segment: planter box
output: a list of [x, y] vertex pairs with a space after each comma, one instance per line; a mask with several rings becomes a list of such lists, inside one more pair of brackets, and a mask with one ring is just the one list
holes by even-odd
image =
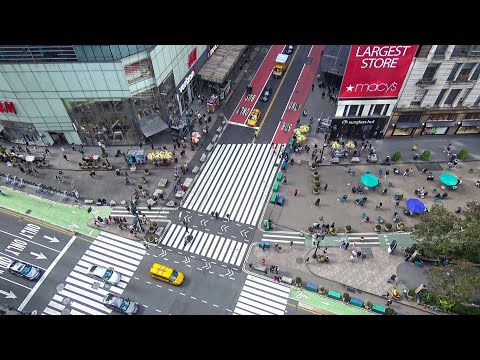
[[358, 298], [352, 297], [351, 299], [350, 297], [350, 302], [348, 302], [352, 305], [362, 308], [363, 306], [363, 300], [362, 300]]
[[318, 292], [318, 286], [315, 284], [307, 282], [305, 286], [305, 289], [313, 292]]
[[327, 296], [334, 299], [340, 300], [342, 299], [342, 295], [341, 293], [330, 290], [327, 292]]
[[386, 308], [376, 304], [374, 304], [371, 309], [374, 312], [384, 315], [386, 310]]

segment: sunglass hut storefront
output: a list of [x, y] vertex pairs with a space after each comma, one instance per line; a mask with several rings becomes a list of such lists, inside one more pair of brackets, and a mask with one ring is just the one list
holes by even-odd
[[383, 130], [385, 126], [387, 121], [387, 117], [378, 117], [380, 118], [366, 119], [333, 119], [331, 127], [331, 138], [334, 138], [338, 136], [343, 136], [343, 137], [360, 139], [381, 138], [383, 135]]

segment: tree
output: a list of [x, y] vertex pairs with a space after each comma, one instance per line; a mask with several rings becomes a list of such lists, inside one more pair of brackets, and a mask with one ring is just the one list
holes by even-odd
[[460, 261], [455, 264], [449, 264], [445, 266], [440, 266], [432, 267], [428, 273], [431, 290], [442, 297], [457, 302], [472, 302], [479, 299], [480, 293], [480, 270], [472, 263], [464, 261]]

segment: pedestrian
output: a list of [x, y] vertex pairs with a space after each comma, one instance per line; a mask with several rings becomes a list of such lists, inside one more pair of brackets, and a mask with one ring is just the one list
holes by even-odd
[[227, 221], [230, 221], [230, 214], [226, 214]]
[[61, 183], [61, 180], [59, 176], [57, 174], [56, 177], [55, 177], [58, 182]]
[[313, 82], [311, 86], [313, 92], [314, 89], [314, 84]]
[[290, 249], [291, 249], [293, 245], [293, 241], [294, 240], [290, 241]]
[[298, 190], [296, 187], [294, 191], [294, 196], [297, 196]]
[[96, 175], [95, 170], [93, 170], [90, 172], [90, 176], [93, 178], [95, 178]]
[[383, 203], [381, 202], [376, 206], [376, 210], [380, 210], [383, 205]]
[[395, 208], [398, 208], [399, 207], [399, 203], [398, 199], [395, 203]]
[[47, 148], [45, 148], [45, 153], [50, 155], [51, 153], [49, 149]]
[[324, 191], [326, 191], [328, 187], [328, 186], [327, 182], [324, 187]]
[[217, 212], [215, 212], [215, 218], [218, 219], [219, 219], [219, 213]]
[[397, 277], [394, 273], [387, 281], [387, 283], [395, 283], [396, 277]]
[[416, 151], [417, 150], [417, 146], [414, 144], [411, 149], [412, 151]]
[[278, 246], [278, 243], [274, 243], [274, 249], [276, 250]]
[[61, 148], [62, 153], [66, 153], [64, 152], [66, 151], [64, 147], [61, 147]]
[[285, 175], [284, 175], [282, 180], [282, 184], [288, 183], [287, 182], [287, 180]]
[[362, 243], [365, 239], [365, 238], [362, 234], [362, 236], [360, 236], [360, 240]]
[[307, 264], [309, 261], [309, 257], [307, 257], [305, 261]]
[[427, 168], [423, 168], [421, 171], [422, 174], [425, 174], [427, 172]]
[[389, 306], [393, 303], [392, 299], [388, 299], [386, 302], [386, 305]]
[[382, 191], [382, 195], [386, 195], [387, 193], [388, 188], [386, 188]]
[[323, 91], [322, 94], [322, 99], [326, 98], [325, 97], [325, 91]]
[[389, 171], [388, 168], [385, 172], [384, 178], [385, 178], [389, 175]]
[[325, 247], [324, 251], [323, 249], [323, 254], [327, 254], [327, 251], [328, 247]]
[[68, 163], [69, 161], [66, 154], [63, 154], [63, 157]]
[[366, 257], [366, 254], [363, 252], [361, 256], [361, 260], [363, 261]]
[[177, 185], [175, 184], [173, 184], [173, 189], [175, 195], [177, 190]]

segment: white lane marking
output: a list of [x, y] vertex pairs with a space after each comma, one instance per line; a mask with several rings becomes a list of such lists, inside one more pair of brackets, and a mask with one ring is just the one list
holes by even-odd
[[[144, 249], [144, 246], [141, 244], [132, 240], [107, 232], [101, 231], [100, 235], [125, 243], [138, 248]], [[146, 250], [142, 250], [145, 252], [146, 252]]]
[[213, 306], [218, 308], [219, 306], [215, 304], [213, 304]]
[[158, 309], [157, 309], [154, 311], [161, 313], [162, 311]]
[[202, 299], [202, 303], [207, 303], [207, 301], [203, 300]]
[[140, 261], [124, 255], [121, 255], [117, 253], [92, 244], [89, 248], [89, 251], [93, 251], [107, 255], [111, 256], [110, 257], [118, 259], [123, 261], [126, 263], [132, 264], [138, 266], [140, 263]]
[[151, 282], [150, 281], [146, 281], [147, 284], [151, 284]]
[[157, 287], [162, 288], [162, 286], [160, 285], [156, 285]]
[[172, 292], [173, 292], [173, 289], [167, 289]]
[[260, 313], [264, 315], [274, 314], [279, 315], [284, 315], [284, 312], [277, 309], [266, 306], [264, 304], [253, 301], [245, 297], [241, 296], [240, 296], [238, 300], [237, 306], [239, 306], [241, 302], [243, 304], [249, 305], [257, 309], [257, 313]]
[[251, 281], [263, 284], [277, 289], [286, 292], [288, 295], [290, 292], [290, 288], [286, 286], [281, 285], [273, 282], [274, 281], [268, 281], [258, 277], [250, 275], [247, 275], [247, 279], [251, 280]]
[[148, 306], [143, 304], [142, 305], [143, 307], [148, 308]]
[[240, 295], [241, 296], [242, 296], [250, 299], [259, 303], [263, 303], [267, 306], [276, 308], [282, 311], [284, 311], [286, 307], [287, 299], [284, 300], [286, 300], [284, 305], [275, 302], [267, 299], [264, 297], [255, 295], [255, 294], [248, 292], [243, 289]]
[[185, 296], [185, 294], [180, 292], [179, 293], [180, 295]]
[[18, 238], [29, 243], [31, 243], [44, 248], [48, 249], [57, 253], [58, 253], [60, 252], [61, 251], [47, 246], [43, 244], [30, 240], [26, 238], [21, 237], [18, 235], [12, 234], [8, 232], [1, 230], [0, 231], [0, 232], [10, 235], [15, 238]]
[[60, 312], [56, 310], [51, 309], [47, 307], [43, 312], [48, 314], [51, 315], [61, 315], [61, 312]]
[[190, 297], [191, 299], [196, 300], [198, 298], [191, 296]]
[[22, 302], [18, 308], [19, 311], [23, 311], [24, 308], [47, 277], [53, 269], [55, 265], [59, 262], [62, 256], [64, 255], [76, 238], [76, 236], [73, 236], [57, 256], [42, 276], [40, 280], [36, 283], [34, 287], [29, 293], [25, 299]]
[[248, 247], [247, 244], [243, 243], [241, 248], [240, 253], [235, 264], [236, 266], [240, 266], [240, 265], [242, 262], [246, 251]]
[[30, 290], [31, 290], [33, 289], [29, 287], [24, 285], [11, 280], [0, 276], [0, 279], [2, 279], [6, 281], [14, 284], [27, 289]]
[[113, 250], [118, 251], [117, 249], [123, 249], [143, 256], [146, 252], [145, 248], [140, 249], [135, 247], [133, 247], [127, 244], [121, 243], [117, 241], [99, 235], [93, 243], [99, 246], [107, 247]]
[[108, 243], [102, 241], [96, 240], [92, 244], [98, 247], [113, 251], [113, 252], [122, 254], [141, 261], [145, 255], [141, 253], [137, 253], [138, 249], [135, 248], [136, 251], [134, 252], [130, 250], [126, 249], [116, 246], [114, 246]]
[[250, 312], [247, 311], [241, 308], [237, 307], [234, 310], [234, 315], [238, 315], [236, 314], [243, 315], [255, 315], [254, 313]]

